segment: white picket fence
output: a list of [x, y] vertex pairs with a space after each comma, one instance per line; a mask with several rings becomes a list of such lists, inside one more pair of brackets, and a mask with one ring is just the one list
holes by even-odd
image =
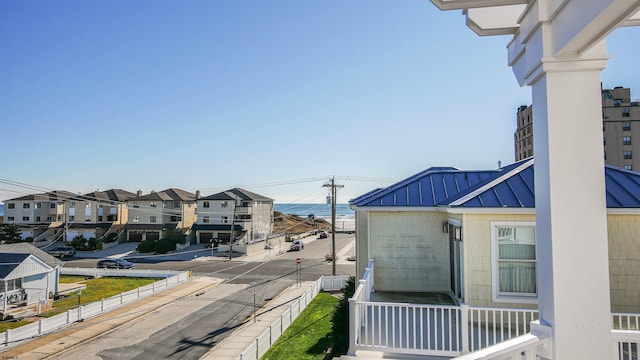
[[[49, 318], [44, 318], [36, 322], [14, 329], [8, 330], [0, 334], [0, 349], [6, 348], [12, 346], [21, 341], [37, 337], [62, 328], [69, 326], [74, 323], [82, 321], [99, 315], [122, 306], [153, 295], [154, 294], [174, 287], [188, 280], [189, 276], [189, 272], [173, 272], [170, 274], [164, 271], [156, 272], [139, 271], [129, 272], [129, 270], [107, 270], [105, 276], [125, 276], [148, 277], [165, 277], [165, 278], [148, 285], [96, 302], [80, 306], [79, 308], [67, 310], [66, 312]], [[82, 269], [83, 271], [72, 269], [63, 269], [63, 274], [94, 276], [91, 272], [95, 269]], [[118, 271], [120, 275], [114, 275], [110, 273], [114, 271]], [[152, 274], [154, 276], [146, 276]], [[125, 273], [132, 275], [125, 275]]]
[[259, 360], [271, 347], [275, 342], [293, 322], [309, 304], [321, 290], [328, 291], [335, 291], [343, 288], [349, 276], [322, 276], [302, 295], [288, 305], [288, 309], [274, 321], [270, 325], [263, 333], [256, 337], [255, 341], [236, 358], [236, 360]]

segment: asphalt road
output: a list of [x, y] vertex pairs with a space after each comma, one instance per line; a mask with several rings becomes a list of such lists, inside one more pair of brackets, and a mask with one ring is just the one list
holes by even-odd
[[[198, 359], [229, 335], [258, 309], [258, 314], [269, 309], [263, 307], [278, 294], [296, 281], [296, 257], [301, 259], [301, 274], [303, 280], [316, 280], [322, 275], [331, 275], [332, 269], [331, 263], [324, 261], [324, 256], [330, 252], [331, 238], [307, 242], [303, 251], [285, 253], [267, 262], [245, 262], [240, 258], [230, 261], [219, 260], [209, 261], [165, 261], [154, 263], [138, 263], [137, 268], [180, 270], [192, 270], [196, 276], [207, 276], [225, 279], [224, 283], [199, 295], [178, 300], [135, 321], [131, 322], [81, 345], [58, 354], [54, 359], [103, 359], [108, 360], [125, 359]], [[336, 247], [337, 251], [353, 242], [353, 235], [336, 234]], [[336, 274], [354, 275], [355, 263], [338, 263]], [[64, 266], [95, 267], [95, 260], [82, 259], [69, 262]]]

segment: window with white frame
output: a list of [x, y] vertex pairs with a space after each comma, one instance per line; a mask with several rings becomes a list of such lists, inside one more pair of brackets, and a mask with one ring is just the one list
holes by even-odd
[[221, 223], [228, 223], [228, 217], [226, 216], [221, 216]]
[[140, 218], [139, 216], [135, 216], [133, 220], [134, 223], [139, 223], [140, 219]]
[[150, 223], [156, 223], [157, 221], [157, 216], [153, 215], [151, 215], [150, 218]]
[[7, 206], [8, 209], [15, 209], [15, 203], [8, 203]]
[[151, 201], [150, 203], [150, 207], [155, 208], [157, 207], [157, 202], [155, 201]]
[[492, 222], [492, 268], [493, 300], [497, 302], [512, 302], [533, 303], [537, 301], [536, 251], [535, 228], [535, 222]]
[[210, 202], [206, 201], [204, 202], [203, 203], [203, 208], [210, 208]]
[[227, 208], [228, 206], [228, 202], [226, 201], [222, 201], [221, 204], [221, 208]]
[[206, 224], [210, 223], [210, 216], [203, 216], [202, 220], [203, 222], [204, 223], [208, 223]]

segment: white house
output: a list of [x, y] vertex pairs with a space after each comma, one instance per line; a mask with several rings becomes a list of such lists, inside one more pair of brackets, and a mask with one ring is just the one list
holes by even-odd
[[53, 299], [53, 295], [57, 293], [61, 266], [63, 262], [41, 250], [27, 243], [18, 243], [14, 244], [0, 245], [0, 308], [5, 315], [9, 306], [22, 305], [32, 305], [41, 300]]
[[[536, 248], [536, 220], [534, 186], [534, 159], [530, 158], [498, 169], [488, 170], [461, 170], [449, 167], [433, 167], [386, 188], [376, 190], [349, 201], [356, 214], [357, 278], [368, 277], [373, 263], [373, 293], [369, 298], [379, 301], [427, 302], [457, 306], [500, 309], [538, 309], [538, 288]], [[640, 279], [640, 173], [607, 166], [605, 170], [606, 185], [611, 313], [640, 313], [640, 293], [636, 290]], [[581, 262], [581, 248], [576, 248], [574, 262]], [[582, 210], [576, 206], [575, 211], [579, 214]], [[575, 200], [568, 197], [567, 202]]]

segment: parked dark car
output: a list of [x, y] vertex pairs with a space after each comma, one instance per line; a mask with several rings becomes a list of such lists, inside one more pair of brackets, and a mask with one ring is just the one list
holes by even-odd
[[76, 249], [70, 246], [58, 246], [47, 251], [48, 254], [61, 259], [63, 259], [67, 257], [72, 257], [76, 255]]
[[118, 258], [105, 258], [107, 259], [102, 259], [98, 261], [97, 266], [97, 268], [105, 268], [126, 269], [131, 269], [135, 268], [135, 264], [126, 260]]

